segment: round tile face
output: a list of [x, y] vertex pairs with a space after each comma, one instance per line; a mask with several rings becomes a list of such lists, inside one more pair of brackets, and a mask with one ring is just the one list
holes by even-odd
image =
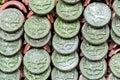
[[120, 73], [119, 68], [120, 70], [120, 63], [119, 65], [120, 59], [120, 53], [117, 53], [117, 54], [113, 56], [110, 60], [110, 64], [108, 65], [110, 65], [110, 69], [115, 76], [119, 78], [120, 78]]
[[39, 39], [43, 38], [49, 33], [51, 25], [48, 19], [46, 18], [48, 17], [42, 17], [35, 15], [33, 15], [33, 16], [26, 20], [24, 27], [24, 29], [25, 31], [28, 36], [34, 39]]
[[[82, 75], [80, 75], [79, 80], [90, 80], [86, 78]], [[103, 78], [99, 79], [100, 80], [106, 80], [104, 76]]]
[[47, 70], [50, 65], [50, 57], [47, 51], [46, 51], [42, 49], [32, 49], [30, 50], [25, 54], [24, 59], [24, 65], [28, 71], [29, 71], [34, 74], [39, 74]]
[[45, 1], [41, 0], [29, 0], [29, 5], [33, 12], [34, 12], [39, 15], [43, 15], [47, 14], [53, 10], [51, 9], [53, 9], [55, 4], [54, 1], [55, 0], [43, 0]]
[[115, 77], [112, 73], [110, 74], [109, 75], [107, 79], [108, 80], [120, 80], [120, 78]]
[[0, 39], [0, 54], [4, 55], [5, 56], [11, 56], [17, 53], [21, 48], [22, 43], [21, 40], [11, 41], [13, 42], [8, 42], [2, 39]]
[[0, 69], [0, 70], [4, 72], [9, 73], [16, 71], [20, 66], [22, 61], [22, 56], [20, 52], [19, 52], [15, 55], [10, 57], [6, 57], [2, 55], [0, 55], [0, 66], [1, 64]]
[[87, 23], [85, 23], [82, 30], [83, 37], [90, 43], [94, 45], [98, 45], [103, 43], [106, 42], [109, 37], [109, 27], [108, 26], [104, 26], [104, 27], [98, 29], [94, 28]]
[[111, 17], [111, 10], [110, 9], [106, 4], [98, 2], [94, 2], [90, 4], [85, 8], [84, 12], [84, 16], [87, 22], [91, 25], [97, 28], [103, 27], [104, 26], [110, 21]]
[[80, 69], [82, 74], [87, 78], [92, 80], [93, 78], [93, 80], [102, 78], [105, 74], [107, 70], [107, 65], [105, 59], [103, 59], [99, 61], [91, 61], [83, 57], [81, 60], [80, 65]]
[[51, 33], [48, 34], [48, 35], [41, 39], [33, 39], [28, 36], [25, 34], [24, 33], [24, 37], [26, 41], [30, 46], [35, 47], [42, 47], [46, 45], [50, 40], [51, 36]]
[[106, 43], [104, 43], [100, 45], [93, 45], [88, 42], [85, 40], [84, 39], [81, 45], [81, 50], [83, 54], [87, 59], [97, 61], [95, 60], [100, 60], [105, 57], [106, 54], [107, 56], [108, 50], [108, 44]]
[[75, 36], [76, 36], [80, 29], [80, 21], [79, 20], [72, 22], [66, 22], [59, 18], [57, 18], [54, 24], [54, 29], [56, 33], [60, 36], [64, 38], [71, 38]]
[[0, 25], [1, 23], [0, 27], [1, 29], [7, 32], [14, 32], [18, 30], [18, 29], [22, 27], [24, 21], [24, 17], [22, 13], [22, 12], [17, 9], [13, 8], [7, 8], [9, 9], [5, 9], [2, 13], [1, 11], [0, 18]]
[[117, 16], [116, 15], [112, 21], [112, 29], [116, 35], [120, 37], [120, 32], [119, 34], [120, 30], [120, 18]]
[[73, 52], [72, 54], [66, 55], [62, 55], [55, 51], [52, 53], [52, 61], [55, 67], [62, 71], [70, 71], [74, 69], [76, 66], [77, 68], [77, 66], [79, 62], [79, 57], [77, 52]]
[[2, 80], [6, 79], [4, 80], [20, 80], [20, 70], [17, 70], [17, 71], [10, 73], [5, 73], [0, 71], [0, 79]]
[[79, 42], [79, 40], [77, 36], [70, 39], [66, 39], [62, 38], [55, 34], [53, 38], [52, 43], [53, 46], [56, 51], [62, 54], [70, 54], [76, 50], [78, 46]]
[[115, 34], [113, 30], [111, 30], [111, 37], [114, 42], [119, 45], [120, 45], [120, 37], [119, 37]]
[[81, 3], [78, 3], [74, 5], [70, 5], [65, 3], [61, 1], [57, 3], [59, 4], [56, 5], [56, 12], [60, 18], [66, 21], [71, 21], [69, 22], [76, 20], [81, 16], [83, 9], [83, 7]]
[[76, 4], [81, 0], [61, 0], [67, 4]]
[[46, 79], [50, 76], [51, 68], [50, 66], [45, 72], [44, 72], [40, 74], [34, 74], [30, 73], [24, 66], [24, 71], [25, 77], [29, 80], [48, 80]]
[[114, 4], [113, 8], [116, 14], [120, 17], [120, 1], [119, 0], [115, 0], [115, 4]]
[[23, 32], [23, 28], [22, 28], [17, 31], [13, 33], [9, 33], [4, 31], [1, 29], [0, 30], [0, 37], [6, 41], [14, 41], [18, 39], [22, 36]]
[[54, 80], [77, 80], [78, 78], [78, 73], [76, 69], [72, 70], [73, 71], [63, 72], [55, 68], [53, 68], [51, 75], [51, 79]]

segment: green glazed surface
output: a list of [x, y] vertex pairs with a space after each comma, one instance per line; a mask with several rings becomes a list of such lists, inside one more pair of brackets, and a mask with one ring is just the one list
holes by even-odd
[[116, 15], [112, 21], [112, 29], [116, 35], [120, 37], [120, 18], [117, 16]]
[[114, 42], [119, 45], [120, 45], [120, 37], [119, 37], [115, 34], [113, 30], [111, 30], [111, 37]]
[[54, 1], [55, 0], [29, 0], [29, 5], [33, 12], [34, 12], [39, 15], [43, 15], [47, 14], [53, 10], [51, 9], [53, 9], [55, 4]]
[[67, 4], [75, 4], [79, 2], [81, 0], [61, 0], [63, 1]]
[[96, 80], [102, 78], [105, 74], [107, 70], [107, 65], [105, 59], [103, 59], [99, 61], [91, 61], [87, 59], [84, 57], [81, 59], [80, 65], [79, 65], [81, 73], [88, 79]]
[[39, 74], [43, 72], [48, 69], [48, 68], [50, 65], [50, 57], [47, 51], [46, 51], [42, 49], [31, 49], [25, 54], [23, 62], [25, 67], [26, 67], [27, 70], [34, 74]]
[[33, 47], [42, 47], [46, 45], [49, 41], [51, 37], [51, 33], [48, 34], [48, 35], [41, 39], [33, 39], [28, 36], [25, 34], [24, 33], [24, 37], [27, 43]]
[[113, 8], [116, 14], [120, 17], [120, 0], [115, 0], [115, 4], [114, 4]]
[[66, 39], [59, 37], [56, 33], [53, 38], [52, 43], [53, 46], [56, 51], [62, 54], [70, 54], [76, 50], [78, 46], [79, 42], [78, 36], [74, 37], [70, 39]]
[[51, 79], [54, 80], [78, 80], [78, 73], [76, 69], [72, 70], [73, 71], [63, 72], [55, 68], [53, 68], [51, 75]]
[[104, 26], [104, 27], [97, 29], [98, 28], [94, 28], [87, 23], [85, 23], [82, 30], [83, 37], [90, 43], [94, 45], [98, 45], [103, 43], [106, 42], [109, 37], [109, 32], [110, 34], [109, 30], [109, 27], [108, 26]]
[[84, 12], [84, 16], [87, 22], [91, 25], [97, 28], [103, 27], [104, 26], [110, 21], [111, 17], [111, 11], [109, 7], [105, 4], [101, 2], [94, 2], [90, 4], [85, 8]]
[[120, 69], [119, 71], [120, 67], [120, 62], [119, 64], [120, 60], [120, 53], [117, 53], [117, 54], [113, 56], [110, 60], [109, 67], [110, 65], [110, 69], [114, 75], [115, 76], [119, 78], [120, 78]]
[[0, 28], [5, 31], [8, 32], [14, 32], [21, 28], [23, 24], [24, 20], [24, 16], [23, 16], [22, 12], [17, 9], [13, 8], [9, 8], [7, 9], [6, 9], [0, 13]]
[[[79, 80], [91, 80], [86, 78], [82, 75], [80, 75]], [[100, 80], [106, 80], [104, 76], [103, 78], [99, 79]]]
[[0, 54], [4, 55], [5, 56], [11, 56], [17, 53], [21, 48], [22, 43], [20, 39], [15, 41], [9, 42], [6, 41], [2, 39], [0, 39]]
[[17, 71], [10, 73], [5, 73], [0, 71], [0, 80], [20, 80], [20, 70], [17, 70]]
[[57, 3], [56, 8], [56, 12], [58, 16], [62, 19], [66, 21], [71, 21], [69, 22], [76, 20], [81, 16], [83, 9], [83, 7], [81, 3], [79, 3], [72, 5], [67, 4], [61, 1]]
[[48, 19], [46, 18], [48, 17], [42, 17], [35, 15], [32, 16], [28, 19], [26, 21], [24, 27], [25, 33], [30, 37], [34, 39], [40, 39], [44, 37], [49, 33], [51, 26], [51, 25]]
[[54, 29], [56, 33], [60, 36], [64, 38], [71, 38], [77, 35], [80, 29], [80, 24], [79, 20], [72, 22], [66, 22], [59, 18], [58, 17], [55, 21], [54, 25]]
[[13, 33], [9, 33], [4, 31], [1, 29], [0, 30], [0, 37], [6, 41], [14, 41], [18, 39], [22, 36], [23, 32], [23, 28], [22, 28], [17, 31]]
[[24, 66], [24, 71], [25, 77], [29, 80], [47, 80], [47, 79], [49, 76], [51, 71], [51, 67], [50, 67], [44, 72], [40, 74], [34, 74], [30, 73]]
[[83, 54], [87, 59], [96, 61], [97, 60], [102, 60], [100, 59], [104, 58], [105, 54], [106, 56], [108, 52], [108, 45], [106, 41], [105, 43], [98, 45], [93, 45], [86, 41], [86, 40], [83, 40], [82, 44], [81, 42], [81, 50]]
[[16, 71], [20, 66], [22, 61], [22, 56], [20, 52], [18, 52], [18, 53], [10, 57], [6, 57], [2, 55], [0, 55], [0, 66], [1, 64], [0, 69], [0, 70], [4, 72], [9, 73]]
[[55, 67], [60, 70], [63, 71], [70, 71], [74, 69], [76, 66], [77, 68], [77, 66], [79, 62], [79, 57], [77, 52], [73, 52], [72, 54], [64, 55], [59, 54], [58, 52], [54, 51], [52, 54], [51, 59], [52, 57], [52, 61]]

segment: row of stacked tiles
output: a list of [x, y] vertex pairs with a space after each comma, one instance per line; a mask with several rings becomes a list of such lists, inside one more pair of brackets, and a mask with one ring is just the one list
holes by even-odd
[[[31, 80], [45, 80], [49, 77], [51, 72], [51, 79], [54, 80], [76, 80], [78, 79], [78, 75], [77, 66], [80, 71], [81, 75], [79, 79], [81, 80], [83, 79], [94, 80], [105, 79], [106, 74], [107, 70], [107, 64], [105, 59], [104, 59], [108, 52], [108, 45], [107, 41], [111, 33], [111, 37], [114, 42], [118, 45], [120, 44], [120, 35], [119, 31], [120, 21], [119, 17], [120, 15], [119, 10], [120, 1], [116, 0], [116, 2], [114, 8], [115, 13], [117, 14], [111, 23], [111, 31], [108, 22], [109, 24], [111, 17], [111, 10], [105, 3], [101, 2], [94, 2], [90, 4], [85, 8], [83, 13], [83, 7], [79, 0], [72, 1], [66, 0], [62, 0], [57, 3], [56, 8], [56, 12], [58, 16], [55, 21], [54, 24], [54, 28], [55, 32], [54, 36], [53, 36], [53, 32], [51, 30], [52, 26], [50, 22], [47, 18], [46, 15], [50, 12], [51, 12], [54, 7], [54, 0], [51, 0], [42, 2], [42, 0], [37, 1], [31, 0], [29, 0], [29, 5], [31, 9], [34, 13], [36, 15], [33, 15], [25, 21], [25, 25], [24, 22], [24, 16], [18, 9], [14, 8], [10, 8], [6, 9], [0, 13], [0, 33], [1, 31], [0, 38], [1, 41], [0, 46], [0, 55], [1, 59], [0, 64], [1, 64], [0, 69], [0, 78], [3, 79], [3, 78], [7, 80], [7, 79], [18, 80], [20, 79], [20, 73], [19, 68], [21, 64], [22, 60], [22, 57], [20, 49], [22, 45], [21, 39], [19, 38], [22, 38], [23, 30], [23, 25], [24, 27], [24, 36], [23, 36], [27, 44], [32, 47], [25, 53], [25, 54], [23, 58], [24, 72], [26, 79]], [[112, 57], [109, 62], [109, 66], [112, 73], [108, 76], [108, 80], [119, 79], [120, 78], [119, 69], [120, 54], [116, 52], [117, 54]], [[81, 23], [80, 25], [79, 17], [81, 16], [82, 12], [86, 21], [86, 22], [83, 26], [81, 31], [84, 39], [81, 39], [84, 41], [79, 41], [79, 39], [78, 35], [80, 31]], [[50, 43], [51, 38], [52, 36], [52, 46], [54, 50], [52, 52], [51, 59], [49, 54], [45, 49], [44, 51], [43, 47]], [[80, 44], [81, 44], [80, 49], [84, 57], [80, 58], [78, 54], [79, 50], [77, 50]], [[51, 60], [53, 65], [52, 70], [50, 66]]]

